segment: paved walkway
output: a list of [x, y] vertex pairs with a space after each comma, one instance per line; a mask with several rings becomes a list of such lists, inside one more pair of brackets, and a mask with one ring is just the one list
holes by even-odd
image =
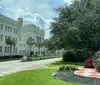
[[26, 70], [40, 68], [44, 68], [45, 66], [44, 65], [48, 63], [54, 62], [59, 60], [62, 58], [52, 58], [54, 59], [49, 59], [36, 61], [26, 62], [20, 62], [20, 60], [12, 61], [0, 62], [0, 76], [5, 76], [3, 75], [9, 74], [23, 70]]
[[94, 78], [83, 77], [75, 75], [74, 72], [55, 72], [51, 75], [55, 76], [54, 75], [56, 76], [54, 77], [64, 81], [76, 83], [88, 85], [94, 85]]

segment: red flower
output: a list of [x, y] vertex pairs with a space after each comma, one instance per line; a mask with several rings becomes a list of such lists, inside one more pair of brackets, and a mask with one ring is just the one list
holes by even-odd
[[92, 58], [87, 58], [89, 59], [86, 59], [84, 64], [84, 68], [94, 68], [92, 62]]

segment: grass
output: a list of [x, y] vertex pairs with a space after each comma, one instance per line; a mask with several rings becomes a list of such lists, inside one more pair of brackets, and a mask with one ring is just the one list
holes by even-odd
[[52, 63], [46, 64], [46, 66], [53, 67], [57, 67], [69, 65], [69, 66], [73, 66], [74, 65], [78, 67], [83, 67], [83, 64], [85, 63], [77, 62], [64, 62], [61, 60], [62, 61], [57, 61]]
[[[53, 63], [47, 64], [48, 67], [49, 65], [49, 68], [40, 69], [30, 70], [22, 71], [15, 73], [3, 76], [4, 77], [0, 77], [0, 85], [82, 85], [84, 84], [79, 84], [71, 82], [66, 82], [58, 79], [54, 79], [52, 76], [52, 72], [56, 72], [54, 71], [58, 70], [59, 65], [60, 66], [67, 65], [73, 65], [81, 67], [83, 64], [84, 63], [75, 63], [69, 62], [65, 63], [67, 62], [58, 61]], [[54, 67], [55, 68], [50, 68], [50, 67]]]
[[1, 77], [0, 78], [0, 85], [83, 85], [81, 84], [72, 83], [68, 82], [65, 82], [61, 80], [55, 79], [52, 77], [52, 72], [53, 72], [58, 69], [54, 68], [47, 68], [45, 69], [37, 69], [33, 70], [23, 71], [15, 73]]
[[43, 56], [33, 57], [35, 56], [29, 57], [31, 59], [28, 61], [32, 61], [41, 60], [54, 58], [60, 58], [62, 56], [59, 55], [55, 55], [57, 56]]

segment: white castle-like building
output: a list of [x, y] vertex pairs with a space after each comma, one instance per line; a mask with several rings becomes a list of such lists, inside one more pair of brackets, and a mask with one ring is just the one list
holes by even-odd
[[[29, 53], [29, 48], [26, 43], [28, 38], [31, 37], [32, 37], [33, 40], [34, 38], [35, 43], [39, 42], [43, 42], [44, 40], [44, 38], [45, 34], [44, 36], [45, 33], [43, 29], [41, 29], [33, 24], [27, 24], [29, 25], [24, 25], [22, 28], [22, 32], [21, 37], [22, 35], [20, 45], [20, 54], [24, 55], [28, 55]], [[32, 48], [32, 50], [33, 54], [38, 55], [36, 54], [41, 54], [44, 50], [42, 46], [40, 49], [40, 53], [37, 51], [39, 51], [37, 47], [33, 45]]]
[[[12, 55], [29, 55], [29, 48], [27, 44], [26, 43], [28, 38], [31, 37], [35, 40], [35, 43], [39, 41], [39, 42], [43, 42], [45, 34], [45, 31], [42, 29], [41, 29], [37, 26], [33, 24], [23, 25], [23, 20], [22, 18], [18, 18], [17, 21], [11, 19], [1, 14], [0, 15], [0, 56], [9, 56], [10, 54], [10, 49], [9, 45], [6, 44], [5, 41], [7, 38], [7, 37], [11, 37], [16, 39], [17, 42], [15, 46], [13, 47], [12, 45]], [[38, 54], [38, 48], [34, 46], [33, 45], [32, 52], [33, 50], [33, 54]], [[40, 54], [43, 52], [43, 48], [40, 49]]]

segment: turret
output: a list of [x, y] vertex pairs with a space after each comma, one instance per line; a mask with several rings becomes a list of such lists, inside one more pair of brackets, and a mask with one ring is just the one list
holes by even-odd
[[21, 25], [23, 22], [23, 18], [18, 18], [17, 20]]
[[23, 18], [17, 18], [18, 23], [20, 24], [19, 29], [19, 39], [20, 41], [22, 37], [20, 37], [22, 33], [23, 22]]

